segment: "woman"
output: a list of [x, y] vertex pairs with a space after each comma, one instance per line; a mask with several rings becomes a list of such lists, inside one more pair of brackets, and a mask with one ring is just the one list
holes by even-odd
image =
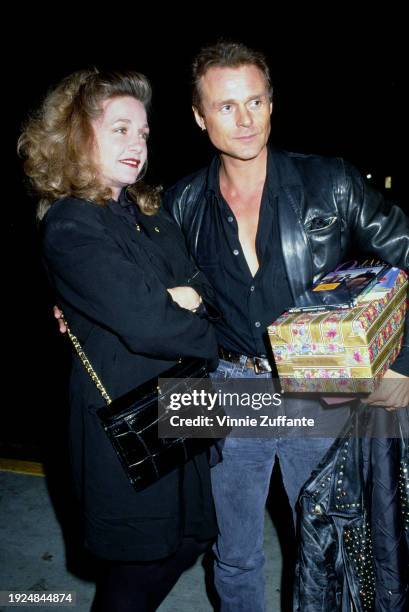
[[[146, 168], [149, 128], [146, 114], [152, 93], [147, 79], [139, 73], [102, 74], [97, 71], [80, 71], [66, 78], [46, 98], [38, 114], [29, 121], [19, 141], [19, 150], [26, 157], [25, 170], [41, 198], [38, 210], [42, 231], [45, 262], [59, 303], [74, 333], [79, 339], [87, 356], [113, 399], [173, 366], [180, 357], [217, 358], [217, 345], [211, 325], [196, 312], [203, 298], [211, 297], [210, 287], [188, 259], [179, 229], [159, 206], [159, 191], [138, 183]], [[99, 422], [96, 411], [104, 402], [78, 358], [73, 356], [70, 390], [71, 414], [70, 418], [72, 466], [84, 517], [85, 543], [90, 551], [106, 561], [106, 571], [100, 588], [98, 610], [155, 610], [184, 569], [192, 563], [216, 534], [207, 457], [202, 454], [139, 493], [132, 488]]]

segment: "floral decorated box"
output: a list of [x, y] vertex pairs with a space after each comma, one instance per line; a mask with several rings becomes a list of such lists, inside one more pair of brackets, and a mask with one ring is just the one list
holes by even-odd
[[376, 383], [393, 362], [401, 348], [408, 293], [408, 278], [404, 271], [400, 271], [392, 287], [374, 300], [362, 303], [353, 308], [305, 312], [285, 313], [267, 328], [283, 390], [289, 392], [370, 392], [375, 388]]

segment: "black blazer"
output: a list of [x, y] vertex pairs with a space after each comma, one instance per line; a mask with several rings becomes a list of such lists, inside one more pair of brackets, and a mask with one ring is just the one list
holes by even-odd
[[[170, 367], [180, 357], [216, 358], [217, 346], [213, 330], [208, 320], [179, 307], [165, 289], [190, 282], [208, 300], [212, 300], [210, 287], [188, 258], [179, 228], [163, 210], [154, 216], [138, 215], [142, 223], [134, 223], [118, 202], [111, 202], [105, 206], [73, 198], [65, 198], [53, 204], [43, 220], [43, 250], [47, 269], [57, 297], [73, 332], [79, 339], [90, 362], [113, 399]], [[186, 530], [204, 539], [212, 537], [215, 529], [207, 460], [201, 456], [142, 492], [136, 493], [131, 486], [98, 420], [95, 410], [105, 403], [75, 354], [70, 383], [71, 415], [70, 419], [72, 460], [76, 485], [84, 509], [86, 544], [94, 553], [104, 558], [124, 560], [149, 560], [172, 554]]]

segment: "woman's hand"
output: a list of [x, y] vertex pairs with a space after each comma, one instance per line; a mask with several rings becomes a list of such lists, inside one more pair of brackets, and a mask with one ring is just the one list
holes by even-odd
[[57, 306], [53, 306], [53, 313], [55, 318], [57, 319], [59, 327], [59, 331], [64, 334], [67, 330], [67, 329], [62, 317], [62, 312]]
[[173, 300], [182, 308], [184, 308], [193, 312], [200, 306], [202, 300], [200, 296], [194, 288], [187, 286], [177, 286], [179, 287], [168, 288], [167, 290], [170, 294]]

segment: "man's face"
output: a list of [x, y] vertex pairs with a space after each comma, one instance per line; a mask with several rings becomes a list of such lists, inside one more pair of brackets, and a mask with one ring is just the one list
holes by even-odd
[[195, 119], [199, 126], [207, 129], [209, 137], [213, 145], [223, 154], [236, 159], [247, 160], [256, 158], [264, 151], [270, 132], [270, 117], [272, 110], [272, 104], [268, 95], [268, 86], [263, 74], [257, 66], [249, 64], [237, 68], [215, 67], [209, 68], [200, 81], [201, 98], [202, 106], [201, 112], [194, 108]]

